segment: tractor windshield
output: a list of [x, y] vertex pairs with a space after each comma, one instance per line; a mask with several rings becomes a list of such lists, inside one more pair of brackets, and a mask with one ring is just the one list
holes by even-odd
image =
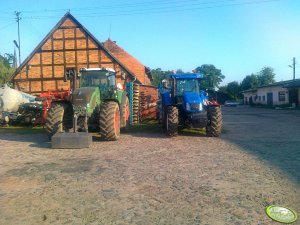
[[184, 92], [192, 92], [199, 93], [199, 83], [198, 79], [179, 79], [177, 80], [176, 81], [176, 96], [182, 96]]
[[92, 87], [107, 86], [105, 87], [111, 86], [115, 86], [115, 78], [114, 73], [109, 72], [105, 71], [85, 71], [81, 73], [81, 87]]

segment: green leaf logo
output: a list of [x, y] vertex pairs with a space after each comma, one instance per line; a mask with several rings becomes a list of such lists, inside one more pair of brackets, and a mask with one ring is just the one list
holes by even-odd
[[291, 209], [286, 207], [279, 206], [273, 205], [266, 207], [266, 214], [272, 219], [279, 222], [284, 223], [292, 223], [296, 221], [297, 219], [297, 213]]

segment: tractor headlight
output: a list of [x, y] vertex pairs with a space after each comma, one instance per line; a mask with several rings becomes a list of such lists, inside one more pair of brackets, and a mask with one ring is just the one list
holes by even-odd
[[190, 103], [186, 103], [186, 110], [189, 111], [191, 110], [191, 106]]
[[202, 103], [199, 103], [199, 109], [201, 112], [203, 108]]
[[186, 103], [186, 110], [189, 111], [193, 110], [194, 111], [202, 111], [203, 109], [203, 104], [201, 103]]

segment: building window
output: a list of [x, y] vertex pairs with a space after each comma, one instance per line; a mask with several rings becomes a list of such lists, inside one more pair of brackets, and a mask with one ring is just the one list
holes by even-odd
[[278, 92], [279, 100], [280, 101], [285, 101], [285, 91], [280, 91]]
[[262, 96], [262, 101], [265, 101], [265, 96]]
[[261, 96], [260, 97], [259, 95], [258, 100], [261, 101]]

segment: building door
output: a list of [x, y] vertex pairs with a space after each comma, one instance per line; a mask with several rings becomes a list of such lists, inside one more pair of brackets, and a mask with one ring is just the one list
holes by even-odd
[[250, 97], [249, 98], [249, 105], [253, 105], [253, 96], [252, 96]]
[[267, 93], [267, 105], [272, 106], [273, 104], [273, 93], [271, 92], [272, 93]]
[[289, 89], [289, 103], [292, 104], [293, 104], [293, 103], [297, 105], [299, 100], [299, 98], [298, 89], [294, 88], [293, 89]]

